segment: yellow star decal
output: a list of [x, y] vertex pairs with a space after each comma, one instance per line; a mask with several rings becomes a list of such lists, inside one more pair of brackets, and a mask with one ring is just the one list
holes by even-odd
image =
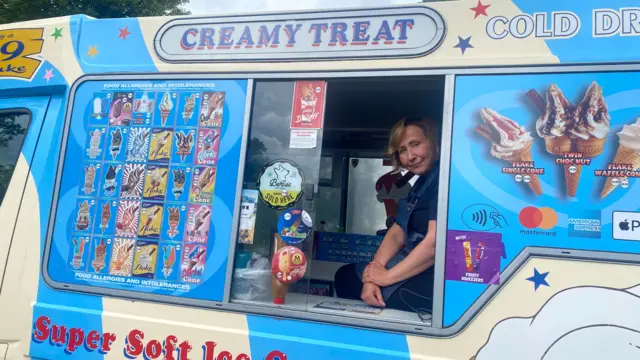
[[89, 50], [87, 54], [92, 58], [99, 53], [97, 49], [97, 45], [93, 46], [90, 45], [89, 48]]

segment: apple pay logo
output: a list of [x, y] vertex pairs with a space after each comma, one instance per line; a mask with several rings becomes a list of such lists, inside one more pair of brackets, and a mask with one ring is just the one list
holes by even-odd
[[613, 238], [617, 240], [631, 240], [640, 241], [640, 212], [629, 212], [613, 211]]

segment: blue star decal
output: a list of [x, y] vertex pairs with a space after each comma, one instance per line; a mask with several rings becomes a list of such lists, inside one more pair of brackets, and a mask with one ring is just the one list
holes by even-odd
[[550, 286], [546, 280], [547, 275], [548, 276], [549, 272], [544, 273], [540, 274], [536, 268], [534, 268], [534, 274], [533, 276], [525, 279], [534, 283], [535, 287], [534, 291], [537, 291], [538, 287], [542, 285], [544, 285], [548, 287]]
[[469, 38], [463, 39], [462, 37], [458, 36], [459, 42], [458, 44], [453, 47], [456, 48], [460, 48], [462, 52], [463, 56], [467, 48], [473, 48], [473, 47], [470, 43], [471, 36], [467, 37]]

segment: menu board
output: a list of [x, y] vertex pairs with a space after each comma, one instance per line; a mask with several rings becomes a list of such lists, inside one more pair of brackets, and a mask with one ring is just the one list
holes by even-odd
[[75, 94], [59, 187], [51, 250], [47, 270], [53, 282], [94, 287], [221, 301], [223, 296], [238, 172], [247, 90], [247, 81], [90, 81], [80, 84]]
[[456, 78], [449, 198], [447, 244], [446, 248], [444, 326], [452, 326], [488, 287], [500, 285], [500, 277], [495, 268], [501, 272], [528, 246], [622, 253], [640, 253], [640, 155], [640, 72], [591, 72], [587, 73], [460, 76]]

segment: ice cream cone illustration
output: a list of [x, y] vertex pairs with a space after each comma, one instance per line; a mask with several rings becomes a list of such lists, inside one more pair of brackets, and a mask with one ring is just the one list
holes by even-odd
[[194, 267], [199, 263], [204, 255], [205, 255], [206, 251], [204, 247], [195, 247], [191, 253], [189, 255], [189, 261], [187, 267], [187, 271], [189, 272], [194, 271]]
[[[537, 107], [541, 114], [536, 123], [536, 130], [538, 135], [544, 139], [546, 151], [550, 154], [559, 157], [564, 157], [565, 154], [571, 152], [573, 148], [573, 140], [569, 131], [574, 122], [574, 112], [575, 108], [568, 100], [563, 93], [555, 84], [551, 84], [548, 89], [546, 95], [546, 104], [535, 90], [530, 90], [527, 94], [532, 101]], [[580, 175], [580, 171], [570, 172], [571, 165], [563, 165], [564, 169], [565, 183], [568, 195], [574, 197]]]
[[196, 94], [193, 94], [188, 98], [185, 97], [186, 104], [185, 102], [184, 110], [182, 113], [183, 118], [185, 125], [191, 117], [192, 117], [195, 105]]
[[201, 228], [205, 223], [208, 219], [208, 217], [211, 212], [210, 210], [205, 208], [201, 208], [201, 210], [196, 214], [195, 221], [193, 226], [193, 230], [192, 230], [194, 234], [201, 233]]
[[176, 132], [177, 146], [177, 150], [176, 154], [181, 156], [181, 161], [183, 162], [185, 161], [185, 157], [191, 154], [193, 150], [193, 145], [194, 135], [191, 131], [186, 134], [182, 131]]
[[[499, 114], [493, 110], [488, 108], [484, 108], [479, 112], [484, 123], [476, 127], [476, 131], [492, 142], [491, 155], [497, 158], [512, 162], [516, 161], [529, 162], [533, 162], [531, 152], [533, 140], [529, 133], [526, 129], [514, 121]], [[529, 187], [538, 195], [542, 194], [541, 184], [536, 174], [530, 174]]]
[[76, 225], [76, 230], [80, 231], [87, 230], [91, 219], [90, 216], [90, 206], [88, 201], [84, 200], [79, 206], [79, 209], [77, 214]]
[[173, 179], [173, 187], [172, 191], [176, 200], [177, 199], [184, 193], [184, 187], [186, 180], [186, 173], [184, 169], [173, 169], [172, 171], [174, 176]]
[[108, 227], [108, 223], [111, 217], [111, 210], [110, 206], [108, 202], [107, 202], [102, 206], [101, 219], [100, 228], [102, 233], [104, 233], [105, 229]]
[[[627, 170], [638, 171], [640, 168], [640, 116], [633, 125], [624, 125], [623, 129], [618, 133], [619, 141], [619, 145], [612, 163], [619, 165], [624, 165], [628, 166]], [[617, 188], [618, 184], [613, 183], [614, 177], [607, 177], [605, 184], [601, 192], [601, 198], [604, 198]]]
[[208, 167], [204, 169], [204, 171], [200, 175], [197, 182], [196, 187], [196, 196], [198, 196], [207, 188], [213, 183], [216, 174], [215, 169]]
[[163, 96], [162, 100], [159, 106], [160, 107], [161, 115], [161, 121], [163, 126], [165, 125], [168, 117], [173, 107], [173, 103], [171, 99], [171, 96], [169, 92], [166, 92]]
[[[596, 82], [592, 82], [575, 111], [574, 117], [575, 121], [574, 125], [570, 130], [576, 141], [575, 146], [576, 151], [583, 154], [583, 157], [592, 158], [602, 154], [606, 140], [610, 127], [610, 117], [606, 103], [602, 94], [602, 89]], [[577, 174], [575, 187], [577, 187], [581, 170], [581, 165], [577, 165]], [[573, 190], [573, 197], [575, 194], [575, 189], [569, 188], [569, 190]]]
[[112, 156], [112, 159], [115, 159], [119, 153], [120, 153], [123, 140], [122, 132], [121, 131], [118, 127], [115, 131], [111, 131], [112, 138], [111, 141], [110, 148], [110, 152]]
[[166, 245], [163, 245], [163, 274], [167, 279], [172, 272], [173, 266], [176, 260], [176, 250], [174, 245], [170, 245], [168, 249]]

